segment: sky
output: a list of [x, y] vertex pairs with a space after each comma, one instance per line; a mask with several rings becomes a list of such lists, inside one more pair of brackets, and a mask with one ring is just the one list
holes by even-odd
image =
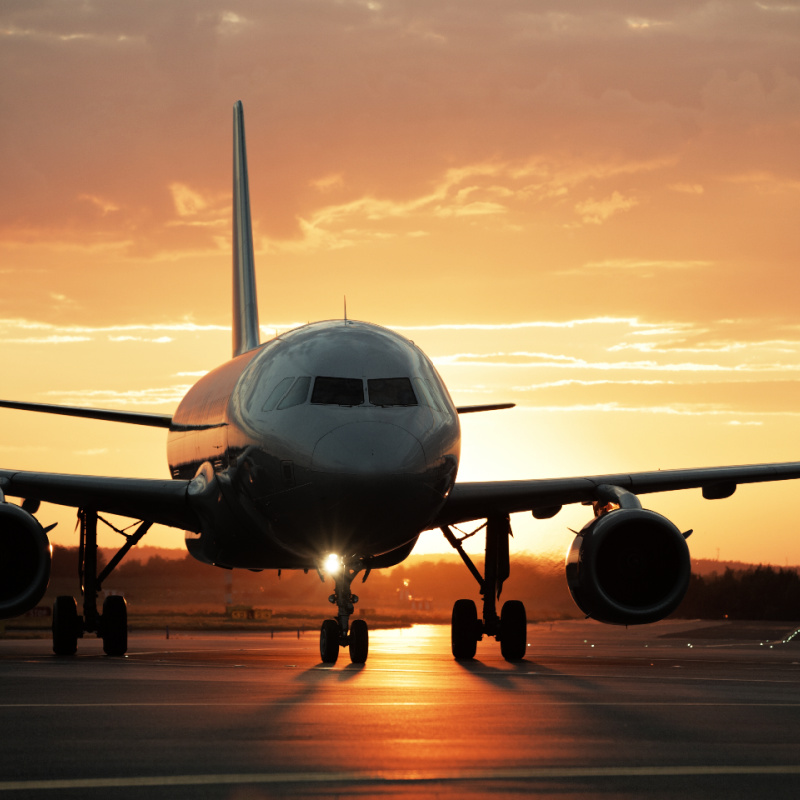
[[[231, 142], [233, 102], [244, 101], [262, 339], [315, 319], [349, 316], [388, 326], [415, 340], [433, 360], [458, 404], [513, 401], [514, 410], [462, 417], [462, 480], [491, 480], [797, 460], [800, 455], [800, 235], [800, 2], [630, 2], [607, 0], [528, 2], [339, 0], [119, 2], [5, 0], [0, 6], [0, 331], [2, 398], [170, 413], [195, 379], [230, 357]], [[5, 410], [0, 411], [0, 464], [5, 468], [166, 478], [165, 431]], [[740, 487], [728, 501], [704, 501], [698, 491], [647, 496], [643, 503], [690, 530], [693, 557], [800, 565], [793, 483]], [[515, 514], [513, 550], [562, 554], [590, 513], [578, 505], [543, 523]], [[74, 544], [74, 512], [44, 505], [39, 516], [58, 544]], [[149, 543], [180, 547], [183, 534], [162, 527], [148, 534]], [[418, 552], [446, 551], [442, 534], [425, 533]]]

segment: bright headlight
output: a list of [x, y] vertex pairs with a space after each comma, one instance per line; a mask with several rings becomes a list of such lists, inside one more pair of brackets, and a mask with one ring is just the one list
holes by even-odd
[[329, 574], [333, 574], [339, 571], [342, 567], [342, 560], [340, 556], [332, 553], [327, 556], [323, 565], [323, 570]]

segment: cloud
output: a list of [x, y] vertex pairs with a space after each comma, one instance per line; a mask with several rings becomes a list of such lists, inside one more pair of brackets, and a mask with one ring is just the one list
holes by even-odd
[[705, 190], [701, 184], [681, 183], [675, 183], [677, 184], [672, 184], [667, 187], [669, 190], [680, 193], [694, 195], [700, 195], [704, 194]]
[[160, 344], [165, 344], [174, 341], [173, 337], [166, 336], [156, 337], [157, 338], [137, 336], [125, 335], [123, 336], [109, 336], [108, 340], [112, 342], [142, 342]]
[[663, 271], [674, 270], [697, 270], [712, 266], [715, 262], [696, 259], [676, 260], [622, 258], [611, 258], [598, 261], [590, 261], [577, 268], [558, 270], [557, 275], [585, 275], [587, 270], [601, 270], [607, 272], [623, 271], [636, 272], [638, 277], [651, 278]]
[[90, 336], [60, 335], [55, 335], [43, 336], [15, 337], [5, 338], [5, 337], [0, 340], [4, 345], [19, 344], [33, 344], [37, 345], [44, 344], [70, 344], [88, 342], [92, 340]]
[[186, 217], [195, 216], [208, 208], [208, 203], [199, 192], [192, 190], [188, 186], [178, 183], [174, 183], [169, 186], [177, 214], [181, 217]]
[[[404, 331], [515, 331], [537, 329], [573, 329], [585, 326], [621, 326], [635, 331], [646, 330], [664, 330], [664, 323], [650, 323], [642, 321], [635, 317], [616, 317], [610, 316], [558, 321], [552, 320], [533, 320], [502, 323], [477, 323], [473, 322], [459, 323], [437, 323], [426, 325], [410, 325], [396, 324], [388, 326], [393, 330]], [[672, 331], [683, 327], [687, 323], [670, 323], [668, 330]]]
[[[27, 115], [10, 116], [0, 154], [7, 169], [0, 211], [5, 242], [61, 241], [64, 245], [118, 248], [128, 255], [218, 251], [220, 227], [229, 224], [229, 122], [220, 111], [240, 95], [246, 102], [253, 177], [255, 228], [271, 248], [341, 249], [383, 238], [400, 239], [442, 224], [489, 225], [503, 217], [518, 230], [531, 229], [534, 209], [552, 214], [560, 224], [602, 225], [636, 206], [651, 209], [655, 189], [700, 197], [727, 175], [760, 172], [779, 181], [796, 179], [792, 131], [800, 97], [797, 78], [781, 64], [793, 65], [794, 41], [786, 33], [786, 13], [729, 2], [668, 6], [653, 14], [633, 15], [615, 3], [489, 7], [475, 0], [404, 7], [395, 3], [319, 3], [232, 6], [213, 0], [121, 11], [112, 5], [46, 1], [33, 8], [15, 4], [0, 14], [4, 47], [0, 68], [16, 80], [4, 86], [2, 100], [10, 107], [37, 107], [36, 126]], [[471, 190], [467, 175], [479, 176], [471, 197], [439, 191], [452, 178], [461, 190]]]
[[106, 406], [111, 405], [132, 406], [167, 405], [174, 406], [182, 399], [191, 387], [187, 384], [178, 384], [174, 386], [132, 390], [91, 389], [79, 390], [52, 390], [45, 393], [59, 402], [74, 405], [95, 405]]
[[[43, 321], [17, 318], [0, 318], [0, 341], [7, 343], [46, 344], [65, 344], [73, 342], [90, 342], [100, 335], [112, 342], [143, 342], [162, 344], [170, 342], [173, 338], [165, 334], [230, 332], [230, 325], [199, 324], [194, 322], [183, 321], [146, 324], [104, 325], [57, 324]], [[32, 333], [35, 335], [19, 336], [20, 333]]]
[[100, 211], [103, 216], [120, 210], [120, 206], [112, 201], [92, 195], [84, 194], [80, 194], [78, 199], [87, 201], [94, 205]]
[[673, 381], [655, 380], [593, 380], [568, 379], [562, 380], [539, 383], [520, 386], [513, 386], [511, 390], [522, 392], [533, 392], [546, 389], [560, 388], [579, 387], [618, 386], [657, 386], [672, 385]]
[[787, 370], [800, 371], [800, 364], [790, 364], [772, 363], [727, 365], [716, 363], [682, 362], [676, 363], [660, 363], [654, 360], [642, 361], [593, 361], [583, 358], [552, 353], [510, 352], [512, 353], [459, 353], [442, 356], [435, 356], [432, 360], [438, 366], [476, 366], [498, 368], [576, 369], [598, 371], [638, 371], [649, 372], [653, 371], [697, 373], [704, 372], [778, 372]]
[[614, 191], [611, 195], [601, 200], [589, 199], [576, 204], [575, 209], [585, 224], [601, 224], [606, 221], [612, 216], [622, 211], [628, 210], [638, 205], [638, 200], [634, 198], [626, 198], [620, 192]]
[[628, 259], [610, 259], [588, 262], [583, 266], [587, 268], [609, 270], [642, 270], [646, 271], [657, 270], [675, 270], [696, 269], [711, 266], [715, 262], [704, 260], [662, 260], [626, 258]]
[[705, 404], [646, 405], [638, 406], [614, 402], [549, 406], [536, 406], [536, 411], [555, 414], [562, 413], [612, 413], [696, 417], [737, 418], [726, 423], [730, 425], [763, 425], [765, 419], [773, 418], [800, 417], [800, 411], [755, 411], [750, 413], [759, 419], [744, 421], [738, 419], [749, 414], [744, 410]]
[[340, 173], [333, 173], [323, 177], [309, 181], [309, 184], [322, 194], [328, 192], [344, 187], [344, 176]]

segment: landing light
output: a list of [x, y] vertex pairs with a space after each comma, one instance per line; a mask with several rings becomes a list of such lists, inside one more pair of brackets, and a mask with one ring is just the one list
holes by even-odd
[[342, 567], [342, 560], [340, 556], [336, 554], [329, 554], [326, 558], [323, 565], [323, 570], [329, 574], [333, 574], [339, 571]]

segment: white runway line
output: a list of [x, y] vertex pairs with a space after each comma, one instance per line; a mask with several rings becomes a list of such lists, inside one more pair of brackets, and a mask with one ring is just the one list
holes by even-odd
[[604, 767], [556, 767], [461, 770], [428, 770], [360, 772], [347, 771], [308, 773], [308, 772], [220, 774], [163, 776], [136, 776], [112, 778], [0, 781], [0, 792], [123, 788], [225, 785], [245, 785], [341, 783], [354, 784], [397, 784], [412, 785], [425, 783], [495, 781], [568, 780], [572, 779], [683, 777], [759, 776], [800, 774], [800, 765], [746, 766], [705, 765], [701, 766]]

